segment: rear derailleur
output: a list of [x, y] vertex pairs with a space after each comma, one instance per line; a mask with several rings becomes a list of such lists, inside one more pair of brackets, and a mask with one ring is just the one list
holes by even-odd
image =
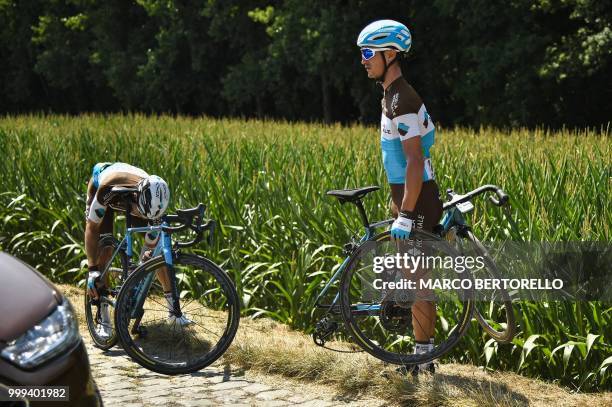
[[316, 345], [323, 347], [329, 338], [337, 331], [338, 327], [338, 322], [330, 317], [325, 317], [316, 323], [315, 330], [312, 335], [314, 341]]

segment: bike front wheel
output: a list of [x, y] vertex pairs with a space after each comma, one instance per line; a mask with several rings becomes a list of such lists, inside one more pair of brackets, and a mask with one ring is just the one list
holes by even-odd
[[[127, 354], [144, 367], [156, 372], [169, 375], [191, 373], [210, 365], [222, 355], [232, 342], [238, 328], [240, 313], [239, 301], [233, 282], [222, 269], [208, 259], [190, 254], [180, 254], [173, 259], [173, 267], [168, 267], [162, 255], [153, 258], [141, 265], [127, 280], [121, 290], [117, 300], [115, 319], [118, 336]], [[170, 278], [174, 280], [178, 298], [172, 298], [172, 294], [168, 294]]]
[[[468, 328], [473, 312], [473, 306], [471, 284], [458, 284], [452, 289], [443, 289], [420, 281], [442, 281], [446, 277], [456, 280], [470, 279], [469, 272], [459, 278], [451, 267], [444, 276], [436, 264], [422, 263], [420, 267], [409, 259], [426, 258], [457, 258], [460, 254], [447, 243], [435, 235], [417, 230], [412, 233], [409, 240], [401, 243], [391, 239], [389, 232], [385, 232], [365, 242], [353, 252], [341, 279], [340, 288], [341, 313], [351, 336], [358, 345], [375, 357], [388, 363], [408, 366], [427, 363], [439, 358], [451, 350]], [[426, 352], [416, 346], [416, 336], [430, 335], [427, 342], [433, 341], [433, 346]], [[392, 259], [391, 263], [385, 263], [385, 259]], [[382, 271], [381, 264], [387, 264]]]
[[[490, 292], [486, 301], [481, 301], [477, 299], [475, 305], [475, 312], [476, 318], [484, 330], [499, 343], [510, 343], [516, 334], [516, 322], [514, 312], [512, 298], [506, 289], [501, 289]], [[495, 262], [485, 247], [474, 235], [471, 230], [467, 229], [464, 239], [468, 240], [468, 245], [463, 242], [463, 246], [470, 246], [469, 250], [482, 257], [484, 262], [484, 268], [479, 273], [473, 276], [478, 277], [488, 278], [501, 279], [501, 274]]]

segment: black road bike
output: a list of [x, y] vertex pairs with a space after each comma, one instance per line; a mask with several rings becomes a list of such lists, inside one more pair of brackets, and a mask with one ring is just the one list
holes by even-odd
[[[380, 271], [380, 260], [407, 252], [412, 258], [427, 253], [429, 257], [454, 258], [469, 255], [480, 256], [483, 266], [478, 273], [464, 273], [460, 279], [472, 281], [475, 277], [498, 278], [500, 274], [494, 260], [473, 233], [464, 216], [473, 209], [472, 199], [486, 192], [494, 192], [489, 201], [498, 206], [505, 206], [509, 199], [502, 189], [493, 185], [484, 185], [462, 196], [447, 189], [448, 202], [443, 205], [444, 215], [434, 234], [414, 229], [409, 240], [401, 243], [391, 239], [389, 231], [384, 231], [395, 219], [370, 223], [361, 200], [369, 193], [378, 190], [378, 186], [353, 189], [327, 191], [328, 195], [336, 197], [341, 204], [350, 203], [356, 206], [365, 231], [359, 239], [354, 238], [344, 246], [346, 257], [316, 299], [316, 307], [323, 311], [323, 316], [317, 323], [312, 337], [317, 345], [327, 347], [326, 343], [342, 336], [342, 326], [359, 347], [377, 358], [389, 363], [407, 366], [425, 363], [441, 357], [455, 346], [467, 329], [473, 315], [489, 335], [499, 342], [510, 342], [517, 331], [511, 296], [503, 289], [492, 293], [486, 301], [476, 300], [471, 284], [461, 284], [457, 287], [443, 288], [430, 287], [412, 291], [414, 295], [408, 295], [406, 290], [384, 289], [396, 286], [403, 280], [411, 281], [409, 274], [403, 268]], [[415, 341], [414, 326], [434, 324], [435, 340], [433, 348], [429, 353], [414, 354]], [[435, 320], [424, 318], [423, 306], [427, 301], [435, 306]], [[433, 271], [422, 266], [417, 274], [411, 277], [413, 282], [426, 279]], [[337, 290], [330, 303], [324, 304], [323, 300], [333, 289]], [[456, 278], [457, 267], [451, 267], [448, 277]]]
[[[100, 240], [101, 257], [108, 258], [101, 272], [101, 279], [106, 285], [99, 291], [100, 297], [94, 300], [85, 292], [85, 309], [88, 328], [95, 345], [103, 349], [109, 349], [119, 341], [128, 355], [141, 365], [153, 371], [165, 374], [183, 374], [200, 370], [217, 360], [230, 345], [238, 329], [240, 310], [239, 300], [234, 284], [225, 271], [206, 257], [185, 252], [184, 249], [194, 246], [203, 240], [204, 233], [208, 232], [208, 243], [212, 244], [215, 220], [208, 220], [204, 225], [204, 206], [200, 204], [193, 209], [176, 210], [176, 214], [162, 216], [160, 224], [146, 227], [131, 227], [131, 215], [126, 211], [126, 230], [124, 238], [120, 241], [109, 235], [102, 236]], [[155, 247], [145, 261], [133, 262], [133, 235], [139, 233], [156, 233], [159, 237]], [[126, 202], [126, 208], [135, 189], [114, 187], [111, 192]], [[173, 234], [190, 230], [194, 237], [190, 242], [173, 241]]]

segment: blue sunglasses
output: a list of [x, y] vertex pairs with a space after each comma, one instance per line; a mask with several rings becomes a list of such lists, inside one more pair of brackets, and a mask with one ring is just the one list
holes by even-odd
[[376, 51], [370, 48], [361, 48], [361, 55], [364, 61], [365, 59], [365, 61], [369, 60], [374, 57]]
[[366, 61], [372, 59], [377, 51], [379, 51], [390, 50], [394, 48], [380, 48], [376, 49], [366, 48], [361, 48], [361, 54], [362, 58]]

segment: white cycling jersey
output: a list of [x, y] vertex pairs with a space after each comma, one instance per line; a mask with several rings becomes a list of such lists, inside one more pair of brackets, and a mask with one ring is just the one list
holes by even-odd
[[87, 220], [97, 223], [101, 222], [108, 206], [113, 205], [122, 206], [123, 202], [112, 203], [112, 197], [111, 190], [113, 186], [130, 187], [136, 187], [141, 180], [148, 177], [148, 173], [139, 168], [125, 163], [118, 162], [114, 163], [99, 163], [94, 166], [92, 176], [92, 189], [89, 193], [87, 203], [86, 214]]
[[381, 141], [383, 164], [390, 184], [401, 184], [405, 183], [407, 160], [403, 150], [401, 142], [414, 137], [420, 137], [425, 161], [425, 166], [423, 176], [423, 181], [434, 180], [434, 173], [430, 158], [430, 148], [434, 144], [435, 128], [433, 122], [426, 109], [420, 97], [412, 87], [401, 75], [389, 85], [385, 91], [382, 101], [381, 130]]

